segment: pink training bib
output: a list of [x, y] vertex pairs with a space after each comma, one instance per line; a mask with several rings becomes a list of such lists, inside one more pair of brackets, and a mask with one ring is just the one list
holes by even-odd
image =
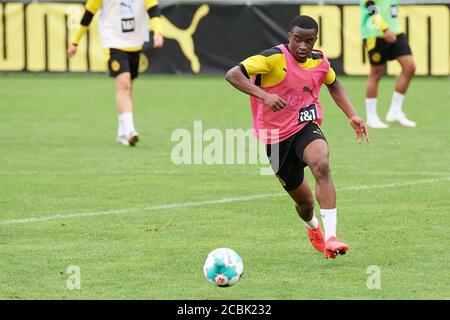
[[269, 93], [278, 95], [286, 101], [286, 106], [280, 111], [274, 112], [270, 108], [265, 106], [261, 100], [252, 96], [250, 98], [253, 116], [253, 122], [254, 132], [256, 136], [267, 144], [271, 144], [281, 142], [299, 131], [310, 121], [314, 121], [321, 124], [322, 118], [322, 108], [318, 100], [321, 86], [324, 82], [328, 73], [330, 66], [328, 59], [318, 50], [313, 50], [313, 52], [323, 55], [323, 60], [318, 66], [308, 69], [302, 68], [284, 45], [282, 44], [276, 47], [281, 49], [286, 58], [287, 68], [287, 72], [285, 78], [279, 83], [275, 85], [261, 88]]

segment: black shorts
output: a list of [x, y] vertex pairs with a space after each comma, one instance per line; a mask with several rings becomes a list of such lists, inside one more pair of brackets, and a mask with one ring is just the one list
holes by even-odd
[[290, 191], [294, 190], [303, 182], [304, 176], [304, 169], [307, 165], [303, 160], [303, 153], [305, 148], [314, 140], [319, 139], [326, 141], [326, 139], [318, 124], [314, 122], [309, 122], [307, 125], [294, 135], [277, 144], [270, 144], [266, 145], [267, 155], [275, 174], [286, 191]]
[[138, 73], [140, 56], [141, 51], [135, 51], [131, 52], [123, 51], [118, 49], [110, 48], [109, 51], [109, 58], [108, 62], [109, 74], [110, 76], [115, 77], [125, 72], [130, 72], [132, 80], [138, 77]]
[[409, 55], [413, 54], [410, 48], [406, 34], [402, 33], [398, 35], [396, 42], [392, 43], [387, 42], [384, 38], [375, 38], [375, 44], [370, 44], [369, 42], [374, 40], [368, 39], [364, 40], [365, 47], [368, 51], [369, 60], [371, 65], [380, 65], [384, 64], [389, 60], [393, 60], [400, 56]]

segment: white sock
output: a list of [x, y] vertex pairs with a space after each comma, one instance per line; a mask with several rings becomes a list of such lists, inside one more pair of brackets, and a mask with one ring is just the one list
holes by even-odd
[[319, 222], [315, 215], [313, 215], [313, 218], [309, 221], [304, 221], [307, 227], [311, 229], [315, 229], [319, 226]]
[[125, 112], [119, 115], [119, 132], [121, 132], [121, 134], [128, 134], [133, 131], [136, 131], [134, 127], [133, 116], [132, 112]]
[[117, 135], [119, 136], [126, 135], [125, 125], [124, 124], [122, 120], [121, 119], [120, 114], [118, 117], [118, 131]]
[[320, 213], [321, 215], [324, 228], [325, 236], [325, 241], [326, 241], [332, 236], [336, 237], [337, 216], [337, 209], [335, 208], [333, 209], [320, 209]]
[[405, 96], [405, 95], [398, 92], [394, 91], [392, 98], [389, 112], [396, 113], [400, 112], [402, 111], [402, 107]]
[[366, 98], [365, 102], [366, 106], [366, 110], [367, 120], [374, 119], [378, 118], [377, 111], [377, 98]]

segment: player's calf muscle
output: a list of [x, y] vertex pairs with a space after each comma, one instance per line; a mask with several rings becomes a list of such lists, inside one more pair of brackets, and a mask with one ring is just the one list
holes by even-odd
[[313, 214], [314, 208], [314, 202], [313, 200], [311, 201], [301, 203], [297, 203], [296, 202], [295, 207], [299, 215], [303, 218], [311, 218]]

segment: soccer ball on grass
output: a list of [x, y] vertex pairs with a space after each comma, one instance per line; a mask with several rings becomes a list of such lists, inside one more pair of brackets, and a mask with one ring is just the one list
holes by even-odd
[[231, 286], [239, 282], [241, 276], [243, 272], [243, 262], [241, 258], [234, 250], [227, 248], [220, 248], [214, 250], [208, 254], [208, 256], [204, 264], [204, 268], [203, 268], [205, 276], [209, 282], [221, 287]]

